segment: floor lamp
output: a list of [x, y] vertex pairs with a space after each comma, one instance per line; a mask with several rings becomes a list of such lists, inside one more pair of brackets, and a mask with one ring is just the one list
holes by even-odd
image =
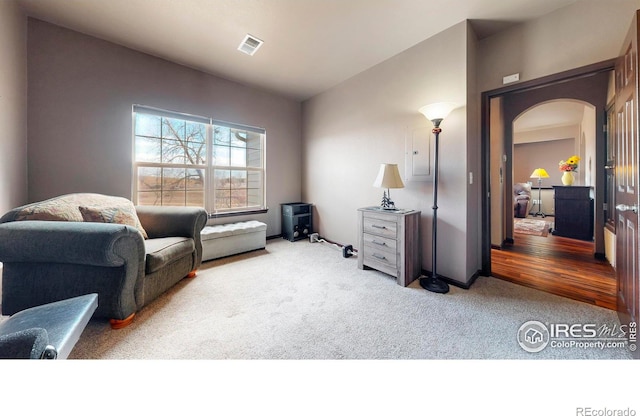
[[538, 179], [538, 195], [539, 193], [538, 202], [538, 212], [534, 213], [534, 217], [537, 217], [539, 214], [543, 218], [547, 215], [542, 211], [541, 188], [542, 178], [549, 178], [548, 174], [544, 168], [536, 168], [531, 174], [530, 178], [534, 178]]
[[445, 282], [439, 279], [437, 273], [437, 211], [438, 175], [439, 171], [438, 167], [439, 151], [439, 135], [442, 130], [440, 127], [441, 122], [449, 115], [452, 110], [458, 107], [455, 103], [445, 102], [428, 105], [420, 108], [419, 111], [434, 124], [432, 132], [435, 136], [434, 169], [433, 198], [432, 251], [432, 272], [430, 277], [420, 277], [419, 282], [420, 286], [429, 291], [437, 293], [447, 293], [449, 290], [449, 285]]

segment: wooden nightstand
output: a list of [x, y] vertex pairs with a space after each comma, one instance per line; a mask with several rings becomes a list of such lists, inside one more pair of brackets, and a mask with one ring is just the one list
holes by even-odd
[[396, 277], [397, 283], [402, 286], [406, 286], [421, 275], [421, 259], [419, 241], [420, 211], [406, 210], [384, 210], [378, 207], [358, 208], [358, 268], [363, 269], [372, 268]]

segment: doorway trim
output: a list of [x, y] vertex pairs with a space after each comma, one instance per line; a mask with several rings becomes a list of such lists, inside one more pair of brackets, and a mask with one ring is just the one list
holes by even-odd
[[513, 85], [503, 87], [481, 93], [481, 151], [482, 189], [482, 235], [481, 240], [482, 274], [486, 276], [491, 276], [491, 214], [490, 177], [491, 173], [490, 158], [490, 99], [498, 97], [502, 97], [508, 94], [530, 91], [560, 83], [579, 79], [615, 69], [616, 58], [608, 60], [543, 77]]

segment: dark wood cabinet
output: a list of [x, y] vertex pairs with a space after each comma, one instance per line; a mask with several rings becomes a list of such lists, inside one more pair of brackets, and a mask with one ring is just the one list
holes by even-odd
[[591, 187], [583, 186], [554, 186], [555, 221], [553, 235], [589, 241], [593, 241], [594, 225], [594, 202], [591, 196]]

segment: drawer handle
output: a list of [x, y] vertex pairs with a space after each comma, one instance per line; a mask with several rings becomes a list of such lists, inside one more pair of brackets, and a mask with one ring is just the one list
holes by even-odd
[[386, 260], [386, 257], [378, 254], [377, 253], [373, 253], [372, 256], [378, 259], [382, 260]]
[[372, 227], [375, 228], [382, 229], [386, 229], [386, 227], [385, 226], [381, 226], [376, 224], [372, 224]]
[[382, 246], [386, 246], [386, 243], [385, 242], [381, 242], [374, 240], [372, 240], [372, 243], [378, 245]]

